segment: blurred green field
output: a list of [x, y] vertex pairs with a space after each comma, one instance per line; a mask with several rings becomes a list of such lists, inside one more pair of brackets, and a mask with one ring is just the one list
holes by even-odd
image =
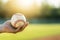
[[60, 24], [31, 24], [26, 28], [25, 29], [25, 30], [16, 34], [8, 33], [1, 33], [0, 36], [0, 40], [31, 40], [38, 37], [42, 37], [52, 35], [60, 34]]

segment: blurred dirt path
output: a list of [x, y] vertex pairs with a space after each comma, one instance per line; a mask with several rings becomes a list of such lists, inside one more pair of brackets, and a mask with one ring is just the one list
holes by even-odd
[[48, 36], [40, 38], [36, 38], [32, 40], [60, 40], [60, 35], [56, 35], [52, 36]]

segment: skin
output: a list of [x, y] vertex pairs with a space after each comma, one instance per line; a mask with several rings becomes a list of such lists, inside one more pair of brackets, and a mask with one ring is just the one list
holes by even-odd
[[5, 33], [3, 32], [12, 33], [17, 33], [22, 31], [26, 28], [29, 23], [27, 22], [26, 21], [24, 25], [20, 27], [20, 26], [17, 28], [15, 28], [11, 25], [10, 20], [8, 20], [0, 26], [0, 33]]

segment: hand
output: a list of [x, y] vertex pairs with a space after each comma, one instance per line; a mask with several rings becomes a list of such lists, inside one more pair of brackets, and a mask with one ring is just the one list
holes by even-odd
[[29, 23], [30, 22], [26, 22], [23, 26], [19, 27], [14, 31], [19, 32], [20, 32], [24, 30], [27, 26]]
[[23, 31], [27, 26], [29, 23], [28, 22], [24, 22], [26, 23], [21, 27], [16, 28], [16, 30], [12, 25], [11, 27], [11, 23], [10, 20], [8, 20], [3, 24], [4, 26], [4, 31], [10, 33], [15, 33]]

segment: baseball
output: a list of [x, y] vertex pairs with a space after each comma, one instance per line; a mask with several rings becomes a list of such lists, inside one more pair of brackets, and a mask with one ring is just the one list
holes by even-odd
[[20, 13], [17, 13], [13, 15], [11, 19], [11, 25], [16, 28], [20, 27], [24, 25], [26, 21], [26, 19], [24, 15]]

